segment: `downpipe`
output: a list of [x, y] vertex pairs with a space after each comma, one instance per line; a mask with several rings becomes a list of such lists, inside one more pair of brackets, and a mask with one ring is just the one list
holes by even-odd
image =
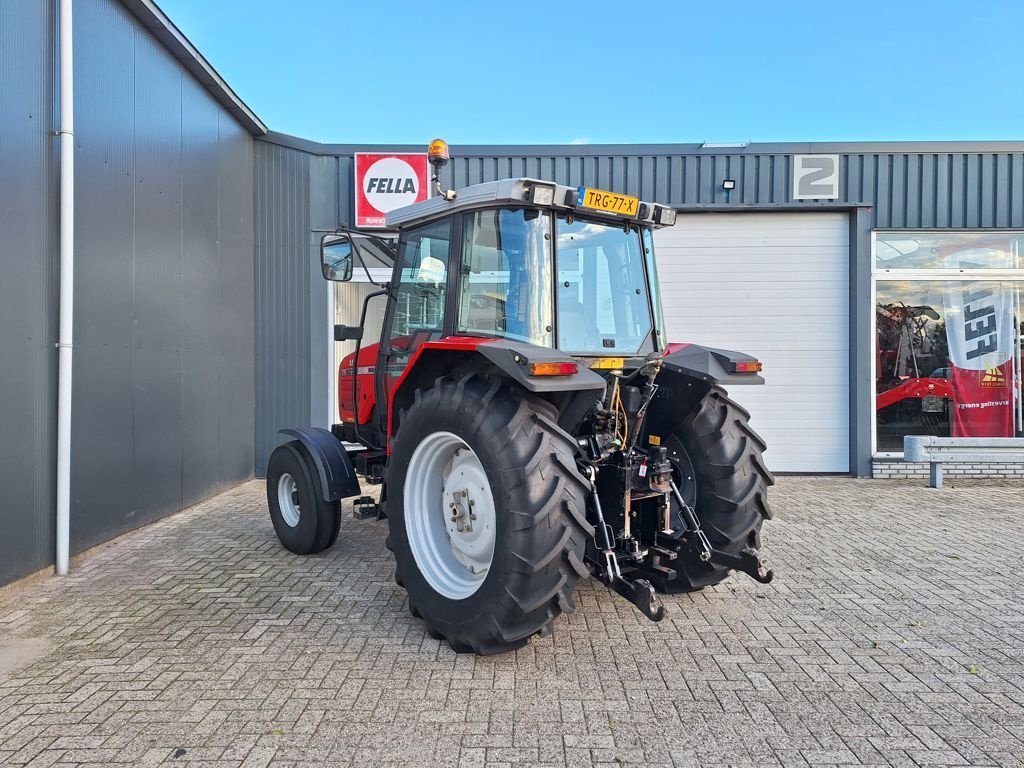
[[69, 570], [70, 548], [70, 505], [73, 333], [74, 289], [74, 121], [72, 0], [59, 0], [59, 92], [60, 125], [59, 132], [60, 180], [59, 239], [60, 251], [59, 294], [58, 386], [57, 421], [56, 554], [56, 571], [58, 575], [67, 575]]

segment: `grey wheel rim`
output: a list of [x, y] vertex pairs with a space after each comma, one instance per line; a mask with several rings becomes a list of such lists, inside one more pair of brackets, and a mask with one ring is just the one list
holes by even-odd
[[464, 599], [475, 593], [483, 583], [492, 564], [496, 542], [497, 515], [489, 480], [477, 455], [461, 438], [450, 432], [439, 431], [426, 436], [414, 451], [407, 468], [404, 489], [405, 527], [411, 551], [421, 575], [437, 593], [454, 600]]
[[292, 529], [298, 525], [301, 515], [301, 509], [298, 502], [297, 483], [289, 473], [285, 473], [280, 476], [277, 486], [278, 502], [283, 521]]

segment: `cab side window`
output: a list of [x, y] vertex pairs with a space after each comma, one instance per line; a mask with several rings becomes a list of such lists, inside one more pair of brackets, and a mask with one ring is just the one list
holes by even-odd
[[467, 333], [503, 337], [550, 347], [553, 314], [550, 221], [548, 215], [532, 210], [501, 208], [468, 213], [463, 218], [463, 263], [460, 285], [458, 331]]
[[447, 287], [447, 278], [450, 248], [451, 220], [441, 220], [407, 231], [400, 242], [399, 255], [401, 266], [391, 333], [392, 346], [408, 346], [400, 344], [399, 339], [420, 338], [424, 337], [437, 338], [443, 329]]

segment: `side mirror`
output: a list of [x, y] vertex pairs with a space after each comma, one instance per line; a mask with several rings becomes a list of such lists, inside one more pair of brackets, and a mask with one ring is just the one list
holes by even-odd
[[353, 274], [354, 246], [350, 236], [343, 233], [327, 234], [322, 237], [320, 249], [321, 255], [322, 273], [325, 279], [332, 281], [350, 281]]
[[348, 326], [337, 324], [334, 327], [334, 341], [360, 341], [363, 336], [363, 328], [359, 326]]

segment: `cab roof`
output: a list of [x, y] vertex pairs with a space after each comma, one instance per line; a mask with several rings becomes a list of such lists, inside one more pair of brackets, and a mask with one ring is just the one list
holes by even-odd
[[[424, 201], [397, 209], [386, 214], [386, 229], [404, 229], [461, 211], [506, 204], [579, 212], [587, 216], [611, 221], [630, 222], [654, 228], [665, 226], [654, 221], [655, 205], [641, 202], [640, 211], [641, 217], [626, 217], [603, 213], [595, 210], [579, 208], [575, 200], [580, 189], [528, 177], [519, 177], [481, 183], [457, 190], [455, 199], [450, 201], [441, 196], [431, 197]], [[553, 204], [539, 205], [530, 201], [530, 194], [534, 184], [554, 188]]]

